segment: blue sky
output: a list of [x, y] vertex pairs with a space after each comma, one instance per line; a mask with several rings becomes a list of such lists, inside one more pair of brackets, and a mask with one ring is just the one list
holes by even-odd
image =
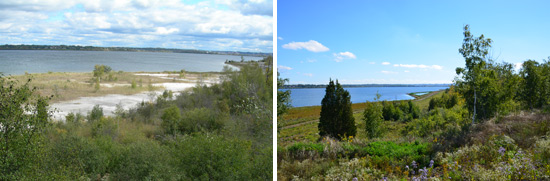
[[94, 46], [151, 47], [214, 50], [237, 51], [266, 52], [273, 52], [273, 0], [267, 0], [42, 0], [36, 1], [0, 0], [0, 44], [71, 45]]
[[327, 84], [330, 77], [346, 84], [385, 83], [451, 83], [456, 75], [455, 67], [464, 67], [464, 60], [458, 52], [463, 40], [463, 27], [468, 23], [474, 36], [484, 35], [493, 41], [490, 55], [499, 62], [503, 61], [515, 64], [519, 67], [524, 60], [533, 59], [540, 62], [550, 56], [550, 1], [390, 1], [317, 1], [307, 0], [297, 1], [279, 0], [277, 4], [277, 56], [278, 70], [283, 78], [289, 78], [291, 84]]

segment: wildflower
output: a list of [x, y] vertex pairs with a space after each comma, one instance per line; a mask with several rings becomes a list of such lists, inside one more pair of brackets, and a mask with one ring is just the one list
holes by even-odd
[[502, 156], [504, 156], [506, 149], [502, 147], [500, 147], [498, 151]]
[[431, 159], [429, 166], [431, 168], [433, 168], [434, 161], [432, 160]]
[[406, 164], [406, 169], [409, 170], [409, 166], [407, 165]]
[[351, 180], [355, 181], [358, 181], [357, 177], [355, 177]]
[[417, 163], [414, 161], [413, 160], [411, 166], [412, 164], [413, 168], [417, 168]]
[[423, 180], [427, 180], [428, 171], [426, 167], [423, 168], [425, 169], [420, 169], [419, 171], [421, 172], [421, 176], [420, 179]]

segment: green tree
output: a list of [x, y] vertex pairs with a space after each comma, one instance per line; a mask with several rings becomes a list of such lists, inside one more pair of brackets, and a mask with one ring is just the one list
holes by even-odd
[[104, 115], [103, 112], [103, 108], [99, 105], [95, 105], [92, 109], [90, 113], [89, 111], [88, 117], [88, 121], [92, 122], [100, 120], [103, 116]]
[[290, 107], [291, 107], [290, 103], [291, 101], [290, 94], [290, 90], [287, 90], [283, 91], [279, 89], [282, 89], [285, 83], [289, 81], [288, 79], [284, 79], [279, 77], [280, 75], [278, 71], [277, 76], [278, 76], [277, 81], [277, 116], [278, 118], [287, 112]]
[[[97, 92], [100, 88], [101, 77], [106, 73], [108, 73], [112, 71], [111, 67], [104, 65], [100, 65], [96, 64], [94, 67], [93, 74], [93, 76], [95, 80], [95, 89]], [[112, 74], [111, 77], [112, 79]]]
[[541, 103], [540, 98], [542, 93], [540, 89], [542, 84], [542, 77], [539, 63], [533, 60], [528, 60], [523, 63], [522, 68], [520, 72], [520, 75], [522, 79], [521, 83], [520, 96], [525, 105], [532, 109], [540, 107]]
[[365, 122], [365, 126], [366, 132], [368, 137], [371, 138], [379, 137], [381, 133], [380, 126], [384, 119], [382, 113], [382, 106], [379, 101], [381, 96], [378, 92], [374, 101], [375, 102], [367, 102], [366, 107], [363, 113], [363, 118]]
[[172, 106], [166, 109], [161, 117], [162, 121], [161, 125], [168, 134], [172, 134], [172, 135], [176, 134], [176, 131], [178, 127], [178, 125], [182, 117], [181, 118], [180, 110], [177, 106], [173, 105]]
[[28, 79], [26, 83], [21, 85], [16, 81], [0, 76], [0, 174], [0, 180], [17, 180], [17, 172], [22, 168], [31, 164], [32, 158], [36, 157], [36, 153], [40, 148], [40, 139], [44, 131], [48, 124], [48, 120], [51, 114], [48, 110], [48, 98], [42, 97], [35, 93], [35, 88], [31, 89], [29, 84], [32, 79]]
[[[466, 68], [457, 68], [456, 72], [458, 76], [462, 75], [461, 79], [455, 80], [455, 81], [459, 88], [459, 90], [464, 96], [466, 100], [466, 104], [471, 113], [473, 112], [472, 124], [474, 123], [476, 117], [480, 118], [484, 118], [486, 114], [475, 115], [482, 108], [478, 106], [478, 91], [480, 91], [483, 83], [482, 79], [485, 73], [484, 71], [487, 65], [486, 57], [491, 46], [492, 40], [489, 38], [485, 39], [483, 34], [479, 37], [474, 37], [470, 32], [469, 25], [465, 25], [464, 30], [464, 38], [462, 46], [459, 50], [465, 60], [466, 64]], [[488, 82], [485, 82], [486, 87]]]
[[328, 136], [340, 139], [346, 136], [356, 136], [356, 127], [351, 106], [350, 95], [348, 91], [344, 90], [336, 79], [336, 85], [333, 80], [330, 80], [328, 85], [326, 88], [326, 93], [321, 103], [321, 110], [319, 122], [318, 127], [320, 137]]

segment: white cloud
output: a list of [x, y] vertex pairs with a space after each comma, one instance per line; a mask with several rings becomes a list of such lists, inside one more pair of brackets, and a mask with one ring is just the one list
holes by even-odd
[[397, 72], [389, 71], [382, 70], [381, 73], [386, 74], [397, 74]]
[[278, 65], [278, 69], [283, 70], [292, 70], [293, 68], [281, 65]]
[[272, 9], [273, 2], [269, 0], [258, 0], [246, 1], [228, 0], [227, 3], [235, 3], [228, 10], [223, 1], [218, 4], [217, 0], [201, 2], [194, 4], [187, 4], [187, 1], [173, 0], [116, 0], [97, 0], [93, 1], [81, 0], [68, 1], [64, 0], [24, 1], [1, 0], [0, 5], [0, 39], [5, 40], [3, 44], [55, 44], [78, 45], [152, 47], [198, 49], [238, 51], [253, 51], [272, 52], [273, 46], [273, 17], [265, 12], [266, 8]]
[[313, 75], [314, 74], [308, 73], [303, 73], [304, 76], [312, 77]]
[[333, 59], [337, 62], [340, 62], [344, 60], [345, 59], [356, 59], [356, 57], [353, 53], [349, 52], [342, 52], [338, 53], [334, 53], [335, 59]]
[[283, 38], [282, 37], [278, 37], [278, 40], [283, 40]]
[[413, 64], [395, 64], [392, 66], [397, 67], [414, 68], [431, 69], [441, 70], [442, 68], [442, 66], [438, 65], [431, 65], [431, 66], [420, 64], [421, 65]]
[[307, 62], [309, 63], [313, 63], [318, 61], [315, 59], [308, 59]]
[[380, 64], [385, 65], [390, 65], [390, 63], [388, 62], [383, 62]]
[[218, 0], [218, 3], [223, 4], [224, 4], [235, 10], [237, 10], [246, 15], [259, 15], [272, 16], [273, 14], [273, 1], [269, 0], [224, 0], [222, 1]]
[[314, 40], [311, 40], [307, 42], [292, 42], [281, 46], [284, 47], [282, 48], [296, 50], [301, 49], [305, 49], [312, 52], [321, 52], [328, 51], [329, 49], [320, 43]]
[[408, 70], [403, 71], [406, 73], [407, 73], [411, 72]]
[[519, 72], [523, 65], [523, 63], [515, 63], [514, 66], [515, 71], [518, 72]]

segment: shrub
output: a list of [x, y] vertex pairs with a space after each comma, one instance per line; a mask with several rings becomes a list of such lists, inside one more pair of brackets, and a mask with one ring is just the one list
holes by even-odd
[[195, 108], [188, 111], [184, 112], [183, 117], [181, 121], [178, 126], [181, 133], [191, 133], [195, 132], [204, 131], [208, 132], [220, 130], [224, 125], [224, 117], [219, 113], [213, 110], [205, 108]]
[[376, 103], [367, 103], [365, 109], [363, 113], [363, 118], [365, 122], [365, 127], [367, 134], [368, 138], [373, 138], [377, 137], [381, 135], [380, 126], [383, 121], [382, 108], [381, 104], [374, 102]]
[[89, 112], [87, 117], [88, 121], [93, 122], [98, 120], [103, 117], [104, 113], [103, 115], [103, 109], [100, 105], [96, 105], [92, 108], [91, 112]]
[[257, 173], [251, 173], [251, 168], [254, 166], [250, 160], [252, 159], [250, 154], [252, 150], [249, 143], [243, 141], [228, 139], [211, 134], [205, 133], [203, 134], [189, 135], [176, 138], [171, 144], [173, 148], [171, 153], [174, 157], [174, 161], [179, 170], [183, 171], [187, 179], [214, 180], [255, 180], [251, 175], [269, 175], [271, 172]]
[[51, 114], [48, 110], [48, 98], [42, 97], [35, 93], [35, 89], [31, 89], [29, 84], [31, 79], [22, 84], [9, 78], [0, 77], [0, 149], [0, 180], [17, 180], [16, 176], [19, 170], [32, 164], [31, 161], [37, 154], [41, 146], [40, 141], [42, 134], [48, 126], [48, 121]]
[[162, 120], [161, 126], [162, 126], [166, 133], [174, 135], [176, 132], [179, 124], [181, 120], [181, 116], [180, 111], [178, 107], [174, 105], [172, 105], [172, 106], [166, 109], [163, 114], [161, 118]]

